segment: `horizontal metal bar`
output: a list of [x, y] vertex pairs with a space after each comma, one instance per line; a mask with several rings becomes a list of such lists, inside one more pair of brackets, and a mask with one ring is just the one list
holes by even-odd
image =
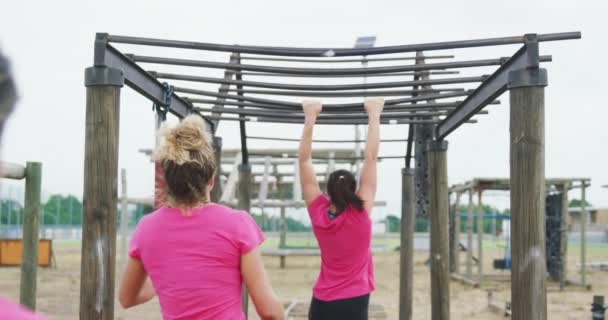
[[507, 90], [509, 72], [520, 68], [524, 68], [527, 64], [527, 46], [524, 45], [504, 64], [499, 68], [467, 97], [460, 106], [451, 112], [440, 124], [436, 126], [436, 133], [437, 139], [443, 139], [449, 134], [457, 128], [465, 121], [471, 117], [480, 110]]
[[[267, 123], [301, 124], [303, 124], [303, 120], [279, 118], [261, 117], [221, 117], [209, 116], [208, 118], [214, 120], [216, 119], [226, 121], [241, 121]], [[442, 119], [433, 120], [415, 119], [392, 119], [390, 120], [381, 120], [381, 124], [391, 125], [406, 124], [438, 124]], [[318, 120], [315, 124], [322, 125], [364, 125], [369, 122], [366, 120]], [[466, 123], [478, 123], [475, 119], [466, 120]]]
[[[267, 99], [248, 96], [242, 96], [226, 94], [202, 90], [178, 87], [174, 87], [174, 92], [186, 93], [205, 96], [235, 100], [240, 100], [249, 102], [288, 107], [295, 110], [301, 110], [301, 103], [288, 101]], [[465, 91], [461, 92], [445, 93], [440, 94], [420, 95], [420, 96], [388, 100], [385, 101], [385, 106], [421, 101], [433, 100], [458, 97], [467, 96], [470, 91]], [[343, 104], [324, 104], [323, 109], [330, 110], [344, 108], [363, 109], [363, 103], [345, 103]]]
[[183, 75], [150, 71], [150, 74], [158, 78], [165, 79], [220, 84], [242, 85], [248, 87], [254, 87], [272, 89], [297, 90], [318, 91], [364, 90], [367, 89], [380, 89], [404, 87], [451, 84], [466, 83], [475, 83], [483, 81], [488, 75], [469, 77], [448, 78], [408, 81], [403, 81], [376, 83], [356, 84], [328, 85], [316, 85], [294, 84], [235, 80], [187, 75]]
[[[302, 139], [288, 138], [265, 137], [257, 136], [247, 136], [248, 139], [255, 140], [273, 141], [296, 142], [300, 142]], [[331, 140], [313, 139], [312, 142], [315, 143], [365, 143], [367, 140]], [[382, 139], [380, 142], [384, 143], [397, 142], [407, 142], [409, 139]]]
[[425, 93], [457, 92], [462, 92], [466, 90], [463, 88], [422, 88], [424, 89], [377, 91], [344, 91], [332, 92], [324, 91], [320, 92], [308, 91], [295, 91], [273, 90], [255, 90], [243, 89], [245, 90], [231, 89], [227, 92], [234, 92], [246, 94], [273, 95], [303, 97], [369, 97], [376, 96], [374, 97], [399, 96], [411, 96], [412, 94]]
[[[457, 107], [462, 102], [456, 101], [457, 102], [443, 103], [434, 103], [412, 104], [405, 104], [389, 105], [384, 107], [384, 111], [395, 110], [422, 111], [429, 110], [451, 110]], [[299, 111], [290, 106], [287, 107], [283, 106], [242, 102], [227, 100], [222, 104], [227, 105], [244, 107], [280, 111]], [[351, 108], [329, 109], [325, 108], [322, 112], [336, 114], [347, 113], [355, 111], [363, 111], [363, 109]], [[185, 100], [193, 104], [207, 104], [212, 105], [216, 101], [212, 99], [199, 99], [187, 97], [184, 97]]]
[[[304, 113], [282, 112], [278, 113], [272, 111], [248, 110], [233, 108], [196, 108], [194, 109], [200, 112], [214, 112], [247, 116], [256, 117], [277, 117], [304, 120]], [[392, 119], [415, 118], [424, 118], [438, 116], [447, 115], [447, 111], [427, 111], [423, 112], [383, 112], [381, 115], [381, 119]], [[350, 119], [360, 119], [364, 120], [368, 119], [368, 115], [364, 113], [358, 113], [356, 114], [322, 114], [317, 118], [320, 120], [334, 120], [341, 119], [345, 120]]]
[[377, 67], [337, 68], [305, 68], [283, 67], [258, 65], [244, 64], [235, 64], [195, 60], [145, 56], [129, 54], [127, 56], [136, 62], [145, 63], [172, 65], [220, 69], [240, 71], [251, 71], [272, 73], [320, 76], [328, 75], [331, 76], [363, 76], [373, 74], [395, 73], [407, 71], [416, 71], [439, 70], [461, 68], [492, 66], [500, 65], [505, 62], [507, 58], [488, 59], [424, 64], [401, 65]]
[[[365, 157], [329, 157], [313, 156], [312, 159], [317, 160], [363, 160]], [[263, 153], [252, 153], [251, 156], [263, 157], [267, 156], [273, 158], [288, 158], [292, 159], [299, 158], [297, 154], [270, 155]], [[380, 160], [385, 159], [402, 159], [406, 156], [398, 155], [381, 155], [376, 158]]]
[[240, 60], [274, 61], [272, 62], [292, 62], [315, 63], [363, 63], [372, 62], [395, 61], [404, 61], [420, 59], [450, 59], [454, 58], [454, 55], [436, 55], [434, 56], [426, 56], [419, 58], [413, 56], [409, 57], [401, 57], [379, 58], [370, 58], [348, 59], [304, 59], [282, 58], [270, 58], [262, 56], [242, 56]]
[[[275, 73], [253, 72], [237, 72], [244, 76], [253, 76], [276, 77], [303, 77], [326, 78], [334, 78], [336, 77], [345, 78], [362, 77], [359, 75], [319, 75], [297, 74], [285, 74]], [[433, 71], [427, 71], [405, 72], [390, 73], [378, 74], [369, 74], [365, 77], [394, 77], [409, 76], [413, 76], [417, 74], [438, 75], [453, 75], [461, 73], [457, 70], [437, 70]]]
[[[107, 45], [104, 50], [98, 50], [95, 59], [96, 63], [110, 67], [119, 69], [123, 71], [125, 82], [128, 86], [142, 95], [157, 104], [165, 104], [164, 95], [165, 89], [161, 83], [138, 65], [111, 46]], [[171, 96], [171, 102], [169, 112], [180, 118], [184, 118], [192, 112], [192, 106], [177, 95], [174, 92]], [[213, 124], [209, 119], [205, 119], [209, 125], [209, 130], [213, 130]], [[100, 53], [104, 56], [99, 56]]]
[[[503, 37], [480, 39], [417, 44], [364, 48], [299, 48], [277, 47], [251, 46], [216, 44], [197, 42], [158, 39], [112, 35], [107, 35], [109, 42], [154, 46], [213, 51], [229, 52], [231, 53], [236, 52], [248, 54], [274, 55], [281, 56], [314, 57], [323, 57], [354, 56], [384, 54], [451, 49], [518, 44], [524, 43], [525, 39], [525, 35], [507, 37]], [[538, 35], [538, 41], [555, 41], [581, 38], [581, 32], [563, 32], [565, 33], [544, 34]]]
[[19, 180], [24, 179], [26, 176], [26, 170], [25, 166], [17, 164], [5, 162], [0, 162], [0, 178], [4, 178], [8, 179]]

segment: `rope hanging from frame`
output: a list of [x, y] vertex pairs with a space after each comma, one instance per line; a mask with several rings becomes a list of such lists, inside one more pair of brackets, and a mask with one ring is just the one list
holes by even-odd
[[163, 85], [164, 90], [163, 91], [163, 103], [161, 104], [153, 103], [153, 111], [156, 111], [162, 121], [166, 121], [166, 115], [168, 112], [171, 106], [171, 95], [172, 97], [174, 91], [174, 87], [166, 82], [164, 82]]

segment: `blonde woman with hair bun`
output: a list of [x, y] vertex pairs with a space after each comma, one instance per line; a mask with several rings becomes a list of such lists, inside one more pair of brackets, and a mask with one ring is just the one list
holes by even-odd
[[185, 118], [176, 126], [161, 130], [160, 145], [154, 156], [161, 164], [166, 182], [166, 205], [141, 218], [130, 241], [129, 258], [122, 280], [118, 299], [125, 309], [147, 302], [158, 295], [164, 320], [209, 319], [245, 319], [241, 298], [242, 283], [246, 285], [257, 312], [262, 319], [283, 319], [283, 308], [271, 286], [264, 268], [259, 246], [264, 240], [264, 236], [254, 220], [247, 212], [234, 210], [210, 201], [210, 193], [213, 188], [217, 167], [212, 146], [203, 121], [199, 116], [192, 115]]

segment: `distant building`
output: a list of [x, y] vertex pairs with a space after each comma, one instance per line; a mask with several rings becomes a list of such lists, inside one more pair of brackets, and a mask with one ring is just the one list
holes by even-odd
[[[584, 209], [588, 214], [588, 223], [591, 224], [604, 225], [608, 225], [608, 208], [596, 208], [591, 207]], [[580, 225], [581, 217], [581, 207], [573, 207], [569, 209], [570, 225]]]

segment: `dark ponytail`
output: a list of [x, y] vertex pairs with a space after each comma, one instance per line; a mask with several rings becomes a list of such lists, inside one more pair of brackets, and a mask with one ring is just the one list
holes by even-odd
[[356, 193], [357, 182], [354, 176], [350, 171], [344, 170], [336, 170], [330, 174], [327, 183], [327, 191], [330, 198], [331, 202], [336, 208], [338, 214], [344, 211], [347, 207], [351, 206], [359, 211], [363, 211], [363, 202]]

